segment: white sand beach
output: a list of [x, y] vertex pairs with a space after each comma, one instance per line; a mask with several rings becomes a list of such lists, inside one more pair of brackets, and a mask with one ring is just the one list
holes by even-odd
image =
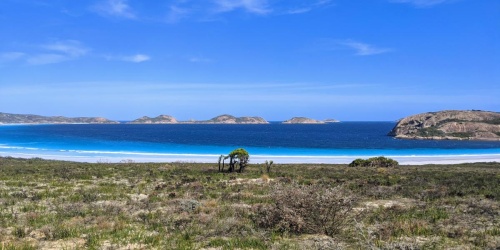
[[[201, 163], [216, 163], [219, 155], [207, 154], [166, 154], [144, 153], [117, 153], [113, 152], [101, 153], [83, 153], [79, 155], [54, 152], [48, 152], [44, 153], [36, 152], [31, 153], [27, 152], [20, 153], [4, 152], [0, 152], [0, 156], [5, 157], [33, 158], [36, 157], [47, 159], [94, 163], [98, 162], [105, 163], [132, 162], [144, 163], [145, 162], [178, 162]], [[397, 160], [402, 165], [448, 164], [453, 164], [483, 162], [500, 162], [500, 154], [479, 154], [477, 155], [425, 155], [419, 156], [415, 155], [403, 156], [384, 156]], [[272, 160], [278, 164], [347, 164], [358, 158], [366, 158], [374, 156], [296, 156], [274, 155], [251, 155], [251, 163], [263, 163], [267, 160]]]

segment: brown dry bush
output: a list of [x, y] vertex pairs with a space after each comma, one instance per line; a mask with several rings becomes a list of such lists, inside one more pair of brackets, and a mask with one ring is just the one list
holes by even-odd
[[348, 220], [348, 214], [352, 209], [357, 199], [348, 189], [342, 186], [338, 186], [333, 188], [319, 185], [300, 185], [296, 183], [288, 184], [277, 183], [271, 188], [270, 195], [273, 204], [259, 204], [254, 207], [254, 221], [259, 227], [272, 229], [282, 233], [293, 233], [297, 234], [308, 233], [312, 233], [325, 234], [331, 236], [337, 233], [341, 230]]

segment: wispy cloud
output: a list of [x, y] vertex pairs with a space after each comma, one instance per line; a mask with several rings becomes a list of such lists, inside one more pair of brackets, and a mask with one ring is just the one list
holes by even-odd
[[32, 56], [31, 56], [26, 60], [28, 64], [35, 65], [41, 65], [58, 63], [70, 60], [71, 58], [65, 55], [57, 54], [37, 54]]
[[354, 50], [355, 51], [355, 55], [362, 56], [367, 56], [381, 54], [386, 53], [391, 51], [393, 49], [385, 48], [380, 48], [373, 45], [356, 41], [352, 40], [341, 40], [343, 41], [338, 41], [338, 44]]
[[102, 15], [122, 18], [129, 19], [135, 19], [136, 17], [132, 9], [128, 4], [127, 0], [105, 0], [94, 6], [93, 7], [92, 9], [96, 12]]
[[167, 14], [167, 22], [170, 23], [176, 23], [189, 16], [189, 15], [192, 11], [190, 9], [176, 5], [170, 5]]
[[216, 11], [221, 12], [229, 12], [238, 9], [242, 9], [250, 13], [265, 15], [273, 11], [269, 5], [267, 0], [214, 0], [217, 7]]
[[193, 56], [188, 58], [188, 61], [194, 63], [209, 63], [213, 62], [213, 60], [209, 58], [197, 56]]
[[[29, 53], [25, 52], [8, 52], [0, 53], [0, 63], [4, 64], [5, 63], [24, 62], [30, 65], [41, 65], [54, 64], [78, 59], [87, 56], [91, 50], [81, 42], [76, 40], [61, 40], [50, 43], [33, 46], [37, 51]], [[139, 53], [138, 54], [111, 56], [110, 55], [94, 54], [94, 57], [108, 60], [129, 62], [134, 63], [140, 63], [152, 60], [150, 55]]]
[[301, 3], [294, 6], [293, 4], [291, 8], [290, 8], [283, 10], [281, 10], [282, 14], [301, 14], [309, 12], [319, 8], [327, 7], [332, 5], [332, 1], [330, 0], [318, 0], [316, 1], [310, 1], [304, 2], [306, 1], [301, 1]]
[[314, 1], [290, 0], [222, 0], [214, 0], [216, 4], [221, 12], [226, 12], [235, 10], [239, 9], [243, 9], [248, 12], [251, 13], [263, 15], [270, 14], [282, 15], [285, 14], [301, 14], [309, 12], [315, 9], [320, 8], [331, 5], [332, 0], [316, 0]]
[[126, 61], [130, 62], [139, 63], [143, 62], [148, 61], [151, 59], [150, 56], [142, 54], [138, 54], [131, 56], [123, 57], [123, 60]]
[[60, 41], [49, 44], [43, 45], [42, 47], [47, 50], [61, 53], [71, 57], [78, 57], [84, 55], [88, 52], [88, 49], [81, 44], [81, 42], [74, 40], [66, 40], [64, 41]]
[[105, 56], [104, 58], [108, 60], [117, 61], [122, 61], [126, 62], [139, 63], [151, 60], [151, 57], [147, 55], [143, 54], [134, 54], [136, 55], [124, 56]]
[[27, 54], [20, 52], [6, 52], [0, 54], [0, 63], [5, 62], [10, 62], [20, 60]]
[[86, 55], [89, 49], [84, 46], [81, 42], [74, 40], [66, 40], [62, 41], [59, 41], [52, 43], [39, 46], [44, 50], [40, 53], [32, 54], [26, 56], [26, 63], [34, 65], [41, 65], [48, 64], [59, 63], [64, 61], [73, 60]]
[[456, 0], [390, 0], [390, 2], [397, 3], [403, 3], [410, 4], [414, 6], [423, 8], [424, 7], [429, 7], [440, 4], [449, 3], [454, 1]]
[[309, 12], [313, 9], [311, 8], [300, 8], [298, 9], [291, 9], [287, 11], [286, 10], [286, 14], [301, 14]]
[[189, 0], [175, 0], [169, 5], [167, 12], [167, 22], [174, 23], [187, 19], [196, 19], [205, 21], [210, 20], [219, 20], [221, 15], [228, 13], [239, 11], [245, 12], [248, 14], [260, 16], [279, 15], [294, 15], [306, 13], [320, 8], [324, 8], [332, 5], [332, 0], [313, 0], [309, 1], [297, 0], [207, 0], [203, 1]]

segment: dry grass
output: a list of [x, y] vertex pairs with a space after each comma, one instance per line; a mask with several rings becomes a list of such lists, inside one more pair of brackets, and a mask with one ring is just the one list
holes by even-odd
[[396, 168], [350, 168], [345, 165], [273, 165], [273, 172], [263, 175], [258, 166], [249, 166], [244, 173], [218, 173], [216, 164], [138, 164], [131, 162], [116, 164], [102, 163], [90, 164], [32, 159], [0, 158], [0, 249], [224, 249], [494, 249], [500, 247], [500, 163], [468, 164], [444, 166], [400, 166]]

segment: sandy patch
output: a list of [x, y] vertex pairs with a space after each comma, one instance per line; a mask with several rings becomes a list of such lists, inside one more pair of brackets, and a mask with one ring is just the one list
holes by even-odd
[[402, 199], [392, 200], [376, 200], [363, 202], [359, 207], [354, 208], [355, 211], [363, 211], [367, 209], [376, 209], [381, 207], [384, 208], [389, 208], [397, 206], [399, 207], [403, 207], [405, 208], [413, 206], [416, 204], [416, 200], [404, 198], [400, 198]]

